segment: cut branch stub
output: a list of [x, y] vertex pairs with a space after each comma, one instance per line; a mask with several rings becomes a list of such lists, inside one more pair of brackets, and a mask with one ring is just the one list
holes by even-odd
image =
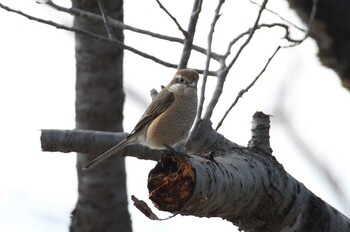
[[[252, 159], [241, 159], [242, 155], [226, 155], [222, 154], [213, 158], [208, 158], [197, 155], [194, 155], [190, 158], [166, 156], [159, 161], [154, 169], [149, 173], [148, 186], [150, 194], [150, 198], [158, 209], [184, 215], [193, 215], [203, 217], [220, 217], [224, 219], [231, 220], [245, 214], [252, 214], [258, 205], [262, 202], [266, 205], [270, 204], [274, 205], [279, 203], [281, 198], [277, 191], [273, 193], [274, 198], [269, 201], [260, 201], [264, 194], [259, 195], [269, 182], [267, 170], [256, 163], [252, 162]], [[246, 178], [244, 181], [242, 177]]]
[[270, 146], [270, 137], [269, 133], [270, 125], [270, 116], [263, 113], [263, 112], [258, 111], [253, 115], [252, 126], [252, 130], [251, 128], [252, 135], [251, 139], [248, 144], [248, 147], [259, 149], [266, 152], [270, 154], [272, 153], [272, 149]]
[[191, 168], [189, 163], [184, 159], [174, 156], [168, 156], [170, 157], [165, 157], [159, 161], [154, 169], [150, 172], [148, 180], [149, 197], [154, 203], [157, 208], [161, 210], [168, 211], [176, 211], [180, 209], [182, 204], [186, 202], [188, 197], [191, 195], [194, 188], [195, 178], [195, 173]]

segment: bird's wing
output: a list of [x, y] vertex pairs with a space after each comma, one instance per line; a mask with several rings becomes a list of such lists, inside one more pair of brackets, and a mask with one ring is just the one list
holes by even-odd
[[90, 169], [99, 164], [110, 157], [114, 155], [118, 152], [124, 148], [128, 145], [127, 140], [123, 140], [123, 141], [114, 146], [113, 147], [102, 154], [100, 155], [85, 166], [84, 165], [83, 170], [87, 170]]
[[147, 125], [161, 114], [171, 105], [174, 100], [174, 94], [165, 89], [163, 89], [154, 99], [145, 112], [133, 130], [126, 139], [121, 142], [102, 154], [96, 158], [82, 169], [87, 170], [97, 165], [115, 154], [130, 144], [128, 138], [139, 131]]
[[164, 88], [158, 94], [153, 100], [146, 110], [145, 112], [133, 130], [129, 135], [128, 137], [132, 136], [134, 134], [140, 130], [151, 122], [161, 114], [168, 109], [170, 105], [174, 102], [175, 97], [173, 93]]

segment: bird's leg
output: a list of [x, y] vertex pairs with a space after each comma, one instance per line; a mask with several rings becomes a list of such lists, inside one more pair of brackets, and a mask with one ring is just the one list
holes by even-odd
[[179, 156], [190, 157], [189, 155], [181, 152], [177, 151], [170, 146], [168, 145], [164, 145], [166, 148], [166, 152], [169, 156], [169, 154], [175, 156]]

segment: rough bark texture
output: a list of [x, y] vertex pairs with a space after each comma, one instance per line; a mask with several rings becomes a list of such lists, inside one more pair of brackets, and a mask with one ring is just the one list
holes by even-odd
[[[122, 66], [123, 56], [123, 51], [114, 45], [107, 43], [100, 42], [76, 33], [76, 128], [81, 129], [108, 131], [122, 131], [122, 112], [124, 100], [123, 85], [122, 86], [123, 70]], [[131, 225], [130, 218], [127, 208], [126, 178], [125, 169], [124, 158], [116, 158], [102, 164], [97, 169], [86, 171], [82, 171], [82, 167], [95, 157], [92, 155], [78, 153], [77, 160], [78, 181], [79, 187], [78, 186], [79, 195], [77, 204], [72, 214], [72, 218], [70, 231], [131, 231]], [[74, 26], [78, 28], [83, 28], [101, 34], [107, 34], [103, 23], [76, 17], [74, 20]], [[105, 1], [106, 9], [110, 16], [121, 21], [123, 20], [123, 0], [116, 1]], [[80, 0], [72, 0], [73, 6], [84, 10], [100, 14], [96, 1]], [[123, 41], [123, 35], [122, 31], [114, 31], [115, 36], [119, 39]]]
[[183, 157], [172, 157], [166, 156], [160, 160], [154, 169], [150, 172], [148, 184], [151, 199], [159, 209], [182, 215], [192, 215], [202, 217], [220, 217], [229, 221], [245, 231], [263, 232], [274, 231], [294, 231], [298, 232], [311, 231], [350, 231], [350, 220], [341, 213], [316, 196], [303, 185], [288, 174], [272, 155], [266, 152], [265, 145], [261, 150], [256, 143], [254, 147], [246, 148], [233, 143], [212, 130], [208, 130], [208, 123], [204, 123], [205, 129], [200, 131], [199, 137], [206, 137], [202, 132], [207, 131], [207, 136], [217, 138], [210, 144], [204, 139], [208, 152], [206, 157], [194, 155], [189, 158]]
[[[344, 87], [350, 90], [350, 14], [350, 0], [318, 0], [317, 11], [314, 23], [312, 24], [311, 31], [311, 37], [315, 39], [319, 48], [318, 55], [322, 64], [334, 70], [338, 74], [342, 81]], [[303, 21], [307, 23], [309, 19], [313, 0], [288, 0], [290, 7], [294, 9]]]

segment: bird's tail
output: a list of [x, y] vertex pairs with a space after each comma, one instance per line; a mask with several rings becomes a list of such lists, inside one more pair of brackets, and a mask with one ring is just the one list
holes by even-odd
[[113, 147], [102, 154], [100, 155], [89, 163], [84, 167], [83, 166], [83, 170], [87, 170], [92, 168], [104, 161], [112, 156], [116, 154], [123, 149], [128, 145], [131, 144], [128, 142], [130, 142], [129, 140], [125, 140], [121, 142]]

